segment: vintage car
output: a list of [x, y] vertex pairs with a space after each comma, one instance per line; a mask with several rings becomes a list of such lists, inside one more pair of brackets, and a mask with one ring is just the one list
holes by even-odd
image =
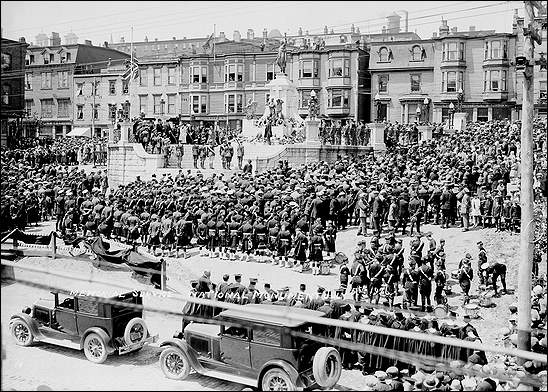
[[[52, 299], [41, 299], [34, 304], [32, 308], [23, 309], [21, 313], [11, 316], [10, 323], [10, 331], [17, 344], [23, 346], [29, 346], [35, 341], [39, 341], [76, 349], [83, 350], [88, 360], [97, 363], [102, 363], [106, 360], [108, 355], [113, 353], [124, 354], [141, 349], [145, 345], [158, 340], [158, 335], [150, 336], [145, 322], [142, 318], [142, 310], [122, 305], [99, 302], [91, 297], [67, 295], [57, 292], [50, 292], [54, 295]], [[121, 295], [109, 298], [109, 300], [133, 304], [142, 304], [142, 298], [140, 292], [130, 292]]]
[[[314, 387], [331, 388], [338, 382], [342, 369], [341, 357], [337, 349], [325, 345], [307, 337], [319, 326], [285, 317], [289, 315], [323, 317], [325, 313], [308, 309], [261, 304], [250, 304], [239, 310], [224, 310], [212, 319], [215, 324], [193, 322], [187, 325], [182, 332], [177, 332], [172, 338], [161, 343], [159, 347], [165, 347], [160, 356], [160, 366], [166, 377], [179, 380], [185, 379], [193, 369], [200, 374], [243, 384], [264, 390], [295, 390]], [[253, 314], [243, 309], [251, 310], [260, 309], [268, 311], [268, 315]], [[292, 331], [300, 332], [300, 336], [295, 336]]]

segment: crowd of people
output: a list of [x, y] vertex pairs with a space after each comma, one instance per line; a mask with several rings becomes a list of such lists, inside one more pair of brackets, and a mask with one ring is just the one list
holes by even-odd
[[[422, 143], [400, 144], [399, 139], [382, 155], [370, 155], [362, 159], [342, 157], [331, 163], [316, 162], [292, 168], [284, 161], [276, 167], [254, 175], [248, 170], [206, 177], [183, 172], [143, 181], [139, 180], [109, 190], [105, 172], [86, 173], [59, 161], [33, 160], [9, 150], [2, 153], [2, 232], [9, 225], [20, 227], [55, 216], [58, 230], [65, 234], [101, 235], [134, 245], [143, 245], [155, 254], [178, 256], [197, 246], [203, 256], [273, 263], [283, 267], [319, 274], [323, 263], [337, 261], [336, 237], [339, 231], [353, 225], [358, 226], [358, 236], [374, 235], [368, 246], [363, 240], [349, 262], [340, 266], [340, 293], [349, 293], [356, 301], [367, 300], [374, 305], [382, 302], [392, 307], [400, 284], [403, 289], [402, 311], [433, 311], [432, 294], [436, 305], [446, 306], [447, 275], [443, 243], [420, 229], [423, 224], [437, 224], [444, 228], [457, 225], [464, 231], [488, 227], [515, 232], [519, 230], [519, 163], [520, 139], [519, 124], [505, 121], [493, 121], [485, 123], [469, 123], [466, 130]], [[471, 281], [475, 278], [496, 290], [499, 278], [505, 291], [505, 263], [487, 259], [482, 244], [478, 244], [478, 265], [472, 265], [472, 257], [465, 256], [454, 277], [464, 293], [463, 302], [468, 303]], [[436, 325], [431, 318], [410, 321], [399, 312], [381, 317], [364, 307], [345, 307], [333, 312], [337, 318], [352, 313], [355, 321], [366, 320], [388, 326], [404, 324], [406, 328], [478, 339], [470, 327], [464, 334], [447, 326]], [[546, 203], [546, 119], [535, 121], [535, 202]], [[179, 141], [181, 136], [157, 125], [151, 133], [140, 132], [150, 127], [136, 127], [135, 137], [151, 151], [159, 147], [153, 137]], [[374, 367], [388, 369], [392, 364], [371, 354], [361, 365], [366, 373]], [[407, 263], [404, 257], [401, 235], [413, 236]], [[481, 353], [466, 352], [449, 358], [472, 362], [470, 358]], [[216, 143], [226, 146], [227, 139], [209, 138], [201, 145]], [[438, 384], [426, 375], [420, 385]], [[440, 349], [425, 344], [430, 353]], [[350, 333], [351, 339], [369, 339]], [[546, 309], [540, 318], [546, 326]], [[335, 300], [321, 306], [333, 308]], [[188, 130], [185, 141], [194, 141]]]

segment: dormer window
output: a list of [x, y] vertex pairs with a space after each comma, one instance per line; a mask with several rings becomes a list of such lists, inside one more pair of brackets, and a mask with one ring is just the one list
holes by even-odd
[[411, 50], [412, 61], [421, 61], [423, 60], [422, 55], [422, 48], [418, 45], [414, 45]]
[[379, 53], [379, 62], [388, 62], [388, 57], [389, 53], [387, 48], [385, 47], [381, 47], [378, 53]]
[[49, 55], [49, 62], [52, 63], [54, 62], [54, 55], [55, 54], [51, 53]]

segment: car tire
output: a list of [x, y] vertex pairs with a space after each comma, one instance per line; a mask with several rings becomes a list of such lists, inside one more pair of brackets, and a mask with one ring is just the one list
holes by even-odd
[[[131, 319], [128, 323], [125, 328], [123, 337], [126, 344], [129, 345], [133, 344], [140, 343], [147, 338], [148, 332], [147, 326], [145, 322], [142, 318], [138, 317]], [[134, 338], [136, 334], [141, 336], [136, 339], [132, 339], [132, 335]]]
[[187, 378], [192, 368], [189, 360], [187, 356], [180, 348], [174, 346], [170, 346], [165, 348], [160, 355], [160, 366], [165, 376], [170, 379], [177, 380], [183, 380]]
[[23, 320], [19, 319], [15, 319], [10, 325], [10, 331], [15, 340], [17, 345], [24, 346], [29, 346], [34, 342], [34, 337], [28, 324]]
[[342, 361], [339, 353], [334, 347], [321, 347], [316, 353], [313, 360], [313, 373], [316, 383], [323, 388], [331, 388], [337, 384], [342, 372]]
[[297, 390], [297, 388], [286, 371], [281, 368], [276, 367], [270, 369], [266, 371], [261, 380], [261, 391], [293, 391]]
[[108, 355], [106, 343], [104, 341], [98, 334], [94, 333], [89, 333], [84, 340], [84, 351], [86, 358], [90, 361], [94, 363], [100, 364], [106, 361]]

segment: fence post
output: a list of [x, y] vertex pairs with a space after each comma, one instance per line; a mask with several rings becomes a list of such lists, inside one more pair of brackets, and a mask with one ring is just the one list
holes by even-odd
[[57, 232], [52, 232], [52, 259], [56, 259], [57, 248], [57, 244], [56, 237], [57, 239], [56, 233]]
[[161, 261], [161, 290], [164, 291], [166, 290], [167, 274], [167, 264], [166, 260], [162, 258]]

